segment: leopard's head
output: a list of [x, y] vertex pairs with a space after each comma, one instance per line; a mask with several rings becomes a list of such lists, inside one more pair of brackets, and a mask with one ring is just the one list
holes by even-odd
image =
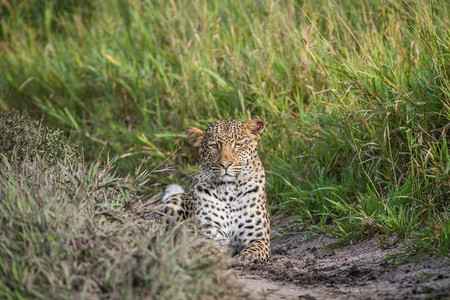
[[258, 119], [253, 119], [246, 122], [234, 120], [221, 120], [216, 122], [211, 125], [204, 131], [194, 127], [190, 127], [186, 129], [187, 136], [199, 150], [201, 159], [202, 170], [224, 182], [235, 181], [244, 170], [252, 171], [256, 164], [260, 164], [257, 151], [257, 145], [265, 126], [264, 122]]

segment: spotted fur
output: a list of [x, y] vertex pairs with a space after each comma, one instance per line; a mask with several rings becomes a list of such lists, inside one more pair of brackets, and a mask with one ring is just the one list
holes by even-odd
[[265, 184], [265, 173], [257, 151], [257, 145], [264, 128], [264, 121], [253, 119], [245, 123], [235, 120], [221, 120], [214, 123], [205, 131], [190, 126], [186, 131], [188, 137], [199, 150], [201, 159], [201, 169], [193, 185], [185, 192], [180, 188], [171, 187], [165, 194], [165, 202], [171, 214], [181, 218], [194, 218], [204, 236], [217, 240], [223, 251], [235, 255], [235, 263], [246, 264], [255, 260], [267, 261], [270, 254], [270, 224], [266, 201]]

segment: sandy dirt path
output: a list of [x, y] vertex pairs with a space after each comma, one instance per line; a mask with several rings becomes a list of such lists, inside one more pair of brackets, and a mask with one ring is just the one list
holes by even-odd
[[[289, 218], [279, 216], [272, 219], [272, 255], [270, 261], [234, 270], [236, 279], [243, 284], [246, 293], [250, 298], [259, 299], [366, 299], [450, 299], [450, 258], [425, 258], [420, 262], [397, 266], [395, 261], [378, 262], [388, 256], [402, 251], [402, 245], [396, 244], [381, 247], [378, 238], [374, 237], [348, 245], [339, 246], [331, 250], [323, 250], [324, 247], [336, 241], [332, 236], [324, 234], [308, 236], [297, 228], [296, 233], [291, 235], [280, 233], [280, 229], [289, 225]], [[134, 209], [149, 211], [145, 216], [150, 219], [158, 219], [154, 214], [155, 209], [147, 204], [144, 209], [138, 207]]]
[[[236, 279], [244, 284], [245, 289], [254, 299], [407, 299], [450, 299], [450, 258], [430, 259], [417, 263], [398, 266], [392, 261], [380, 263], [373, 263], [384, 258], [388, 255], [401, 252], [401, 246], [397, 245], [382, 249], [376, 237], [355, 243], [351, 245], [340, 246], [332, 250], [321, 250], [336, 239], [323, 234], [311, 237], [296, 235], [290, 236], [285, 235], [274, 240], [272, 244], [272, 259], [267, 263], [259, 264], [236, 270]], [[275, 224], [273, 232], [274, 237], [278, 235]]]

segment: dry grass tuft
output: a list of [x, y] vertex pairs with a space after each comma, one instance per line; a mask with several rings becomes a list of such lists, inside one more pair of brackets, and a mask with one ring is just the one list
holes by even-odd
[[[7, 124], [2, 139], [8, 138], [11, 128], [16, 128], [18, 144], [10, 143], [11, 151], [2, 152], [0, 173], [0, 298], [7, 299], [39, 298], [96, 299], [102, 298], [125, 299], [135, 298], [164, 299], [236, 298], [242, 291], [234, 285], [229, 276], [220, 271], [220, 259], [208, 254], [210, 245], [192, 236], [183, 224], [167, 231], [155, 222], [138, 217], [124, 208], [126, 203], [137, 201], [143, 197], [139, 192], [148, 177], [148, 173], [138, 171], [133, 177], [121, 178], [114, 173], [114, 159], [105, 164], [98, 162], [87, 165], [68, 151], [67, 142], [53, 131], [43, 127], [39, 122], [32, 122], [25, 117], [16, 118], [3, 114], [0, 123]], [[39, 129], [39, 140], [55, 152], [51, 155], [46, 155], [38, 148], [23, 142], [37, 137], [21, 135], [30, 133], [24, 128]]]

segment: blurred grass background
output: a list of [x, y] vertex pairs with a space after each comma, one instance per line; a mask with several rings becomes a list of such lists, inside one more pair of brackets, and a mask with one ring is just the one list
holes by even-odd
[[289, 212], [313, 229], [330, 231], [343, 242], [360, 239], [377, 233], [392, 234], [400, 240], [407, 238], [410, 253], [449, 254], [450, 169], [449, 136], [450, 125], [449, 4], [445, 0], [249, 1], [169, 1], [3, 0], [0, 4], [0, 109], [6, 112], [14, 108], [26, 108], [31, 117], [40, 118], [44, 114], [46, 123], [62, 128], [73, 143], [82, 147], [85, 158], [92, 161], [100, 155], [120, 155], [119, 168], [120, 173], [133, 172], [143, 160], [146, 169], [163, 169], [173, 165], [182, 170], [181, 175], [164, 176], [152, 173], [150, 182], [166, 183], [181, 180], [192, 173], [197, 163], [193, 147], [185, 141], [183, 129], [191, 125], [204, 126], [220, 118], [246, 119], [257, 116], [268, 122], [260, 150], [268, 175], [268, 194], [272, 212]]

